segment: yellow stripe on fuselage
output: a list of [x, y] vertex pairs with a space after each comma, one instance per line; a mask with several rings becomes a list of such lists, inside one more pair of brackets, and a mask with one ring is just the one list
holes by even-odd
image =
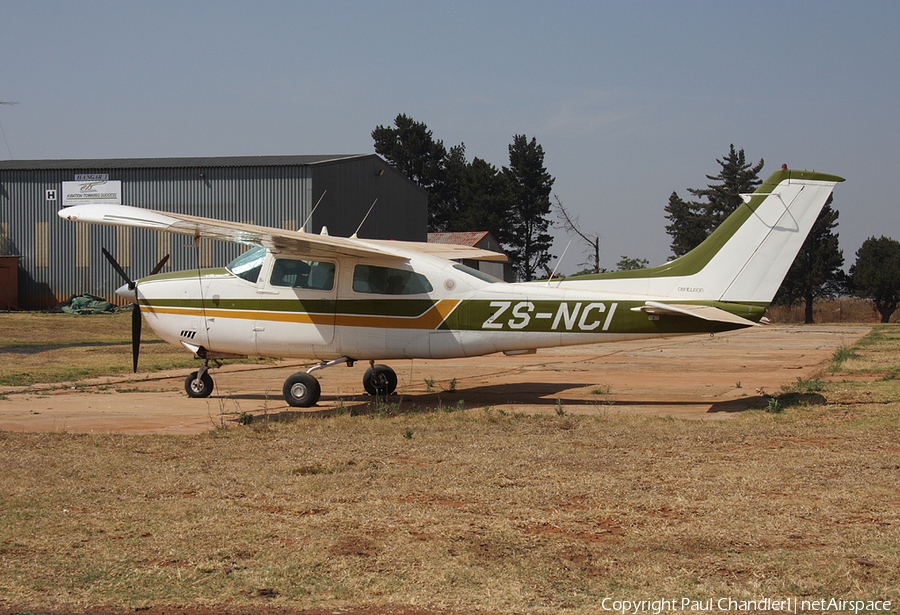
[[365, 315], [355, 314], [331, 314], [296, 312], [280, 312], [249, 310], [234, 310], [213, 308], [171, 307], [145, 305], [141, 308], [155, 314], [180, 315], [196, 317], [209, 317], [239, 319], [259, 321], [289, 322], [315, 325], [402, 329], [437, 329], [459, 304], [459, 300], [440, 300], [423, 313], [417, 316]]

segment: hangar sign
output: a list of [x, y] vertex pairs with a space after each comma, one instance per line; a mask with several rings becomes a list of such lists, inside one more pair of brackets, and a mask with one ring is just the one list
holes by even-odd
[[68, 206], [88, 203], [117, 204], [122, 204], [121, 193], [121, 181], [116, 180], [112, 181], [100, 179], [101, 180], [62, 182], [63, 206]]

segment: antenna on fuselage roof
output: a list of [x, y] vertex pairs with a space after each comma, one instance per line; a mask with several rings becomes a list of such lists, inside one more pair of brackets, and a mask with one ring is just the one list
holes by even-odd
[[358, 238], [357, 235], [362, 226], [365, 222], [378, 200], [377, 197], [373, 202], [357, 229], [350, 237], [354, 239]]
[[571, 244], [571, 239], [567, 245], [562, 254], [558, 260], [547, 282], [547, 285], [550, 286], [551, 281], [556, 275], [556, 273], [560, 265], [563, 260], [566, 253]]
[[310, 212], [303, 224], [300, 228], [298, 232], [305, 232], [306, 225], [309, 223], [312, 216], [318, 206], [321, 202], [328, 190], [325, 190], [313, 208]]

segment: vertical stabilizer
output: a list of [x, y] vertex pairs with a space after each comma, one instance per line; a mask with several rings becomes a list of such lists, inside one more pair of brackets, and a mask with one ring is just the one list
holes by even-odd
[[562, 286], [584, 286], [611, 291], [668, 298], [667, 300], [767, 304], [771, 302], [833, 189], [844, 178], [820, 173], [783, 169], [774, 173], [751, 195], [745, 195], [744, 201], [711, 235], [692, 251], [661, 266], [639, 270], [607, 273], [568, 279]]

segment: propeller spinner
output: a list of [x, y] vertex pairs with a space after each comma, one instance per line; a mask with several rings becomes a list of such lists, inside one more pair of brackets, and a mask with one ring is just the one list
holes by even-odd
[[[117, 295], [132, 302], [134, 306], [132, 313], [132, 339], [133, 371], [137, 372], [138, 359], [140, 350], [142, 319], [139, 301], [137, 291], [137, 282], [132, 280], [111, 254], [104, 248], [102, 248], [102, 253], [119, 275], [127, 283], [115, 291]], [[166, 255], [152, 270], [150, 275], [154, 275], [159, 272], [169, 259], [169, 255]]]

